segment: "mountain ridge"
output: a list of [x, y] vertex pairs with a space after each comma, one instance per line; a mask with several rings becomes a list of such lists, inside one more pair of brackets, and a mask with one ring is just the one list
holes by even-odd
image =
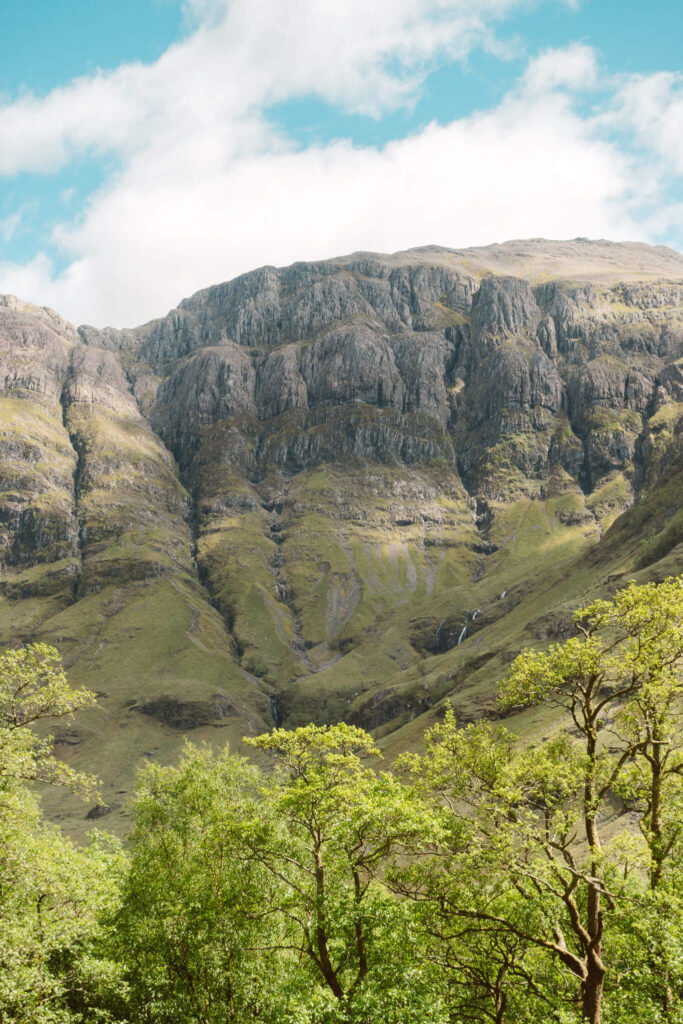
[[[614, 242], [604, 239], [579, 238], [568, 240], [537, 239], [519, 239], [483, 246], [452, 249], [436, 245], [419, 246], [391, 253], [357, 250], [347, 255], [316, 261], [315, 265], [325, 264], [334, 265], [369, 257], [401, 265], [421, 257], [432, 263], [436, 255], [441, 257], [447, 265], [457, 265], [458, 258], [473, 260], [476, 267], [479, 256], [481, 273], [494, 273], [496, 268], [507, 267], [517, 259], [555, 261], [554, 275], [569, 278], [577, 274], [589, 272], [590, 260], [586, 261], [588, 246], [594, 259], [600, 255], [619, 255], [619, 261], [610, 269], [621, 276], [646, 272], [643, 264], [637, 262], [635, 267], [629, 266], [637, 255], [647, 256], [648, 273], [663, 275], [669, 272], [677, 273], [678, 278], [683, 277], [683, 255], [668, 246], [647, 244], [642, 242]], [[302, 265], [309, 265], [307, 261], [298, 261], [283, 267], [267, 264], [241, 274], [230, 280], [237, 281], [267, 270], [279, 271]], [[221, 285], [213, 285], [201, 289], [181, 301], [175, 309], [179, 308], [188, 301]], [[138, 327], [139, 330], [165, 317], [154, 317]], [[110, 331], [122, 330], [115, 328], [91, 328], [87, 325], [81, 325], [86, 329]], [[594, 274], [603, 261], [597, 259], [590, 271]], [[652, 256], [662, 257], [653, 266]], [[528, 276], [519, 272], [516, 276]]]

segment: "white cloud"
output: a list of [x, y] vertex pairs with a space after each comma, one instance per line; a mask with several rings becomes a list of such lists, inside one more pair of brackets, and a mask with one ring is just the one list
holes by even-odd
[[0, 238], [7, 243], [11, 241], [20, 225], [22, 218], [22, 212], [18, 210], [0, 221]]
[[26, 221], [29, 216], [37, 212], [39, 205], [37, 201], [29, 201], [24, 203], [0, 221], [0, 237], [7, 245], [11, 242], [17, 234], [22, 233], [26, 230]]
[[32, 301], [42, 305], [50, 305], [52, 296], [62, 297], [64, 286], [53, 277], [53, 265], [45, 253], [40, 253], [32, 260], [24, 264], [0, 263], [0, 292], [12, 294], [28, 301]]
[[544, 52], [529, 64], [524, 77], [524, 83], [527, 90], [542, 93], [553, 89], [564, 88], [577, 91], [594, 89], [599, 81], [599, 70], [596, 50], [582, 43], [574, 43], [562, 49], [551, 49]]
[[632, 197], [642, 176], [621, 144], [607, 141], [606, 114], [581, 115], [574, 106], [575, 95], [600, 85], [607, 89], [611, 118], [629, 119], [631, 135], [637, 103], [620, 83], [618, 103], [611, 83], [601, 83], [595, 51], [580, 44], [542, 54], [530, 63], [518, 86], [496, 108], [442, 126], [430, 125], [417, 134], [379, 149], [340, 142], [299, 150], [267, 123], [266, 110], [273, 102], [313, 92], [347, 110], [379, 114], [409, 100], [433, 60], [464, 55], [476, 44], [496, 48], [490, 26], [518, 0], [359, 0], [190, 0], [186, 9], [197, 27], [151, 66], [136, 64], [75, 82], [41, 99], [24, 97], [0, 109], [0, 137], [14, 140], [0, 155], [0, 172], [53, 169], [90, 150], [111, 153], [116, 170], [72, 222], [59, 226], [54, 236], [71, 262], [57, 274], [44, 254], [25, 265], [0, 264], [0, 288], [54, 307], [77, 322], [132, 324], [162, 313], [192, 291], [265, 263], [322, 258], [361, 248], [390, 250], [428, 243], [458, 246], [524, 236], [643, 236]]
[[664, 165], [662, 169], [678, 175], [683, 175], [683, 73], [661, 72], [649, 75], [637, 75], [625, 80], [618, 92], [613, 108], [605, 118], [605, 123], [610, 123], [626, 131], [648, 151], [657, 155]]
[[199, 24], [188, 38], [170, 48], [151, 65], [135, 63], [78, 79], [40, 99], [28, 94], [0, 108], [0, 138], [9, 142], [0, 148], [0, 173], [13, 174], [23, 170], [42, 172], [59, 170], [77, 154], [90, 151], [128, 156], [161, 141], [192, 141], [198, 133], [225, 131], [232, 146], [241, 147], [240, 123], [269, 103], [312, 92], [353, 112], [378, 115], [407, 101], [414, 93], [430, 61], [440, 56], [462, 57], [491, 36], [489, 24], [521, 4], [522, 0], [397, 0], [221, 0], [193, 0], [189, 5]]
[[187, 293], [260, 264], [326, 257], [361, 248], [389, 250], [430, 242], [448, 245], [482, 244], [501, 238], [542, 235], [559, 238], [583, 234], [623, 237], [637, 232], [618, 203], [628, 186], [619, 152], [592, 137], [590, 129], [572, 110], [567, 97], [552, 93], [530, 99], [526, 93], [511, 95], [497, 109], [441, 127], [432, 125], [416, 135], [378, 149], [354, 147], [344, 142], [303, 150], [259, 153], [223, 163], [214, 153], [202, 153], [203, 173], [198, 179], [190, 167], [164, 178], [152, 155], [153, 175], [145, 158], [133, 161], [129, 169], [95, 199], [81, 223], [61, 230], [60, 241], [74, 255], [74, 264], [52, 284], [45, 277], [45, 264], [39, 265], [41, 291], [57, 308], [78, 319], [132, 323], [164, 311]]

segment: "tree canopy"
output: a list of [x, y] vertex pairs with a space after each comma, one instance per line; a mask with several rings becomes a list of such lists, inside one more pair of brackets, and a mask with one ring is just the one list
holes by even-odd
[[549, 708], [545, 738], [524, 744], [500, 721], [459, 722], [456, 710], [446, 705], [418, 750], [387, 766], [373, 737], [348, 724], [281, 729], [245, 741], [260, 763], [230, 752], [187, 743], [176, 765], [149, 764], [140, 772], [132, 808], [134, 826], [127, 850], [96, 832], [88, 848], [77, 847], [43, 819], [31, 784], [48, 782], [88, 794], [94, 781], [56, 760], [50, 739], [32, 726], [93, 706], [93, 694], [70, 688], [55, 650], [39, 644], [0, 655], [0, 1021], [171, 1024], [455, 1024], [490, 1021], [500, 1024], [658, 1024], [683, 1021], [683, 750], [680, 728], [683, 692], [683, 578], [624, 589], [574, 612], [574, 636], [546, 648], [522, 650], [499, 685], [500, 714], [510, 715], [534, 703]]

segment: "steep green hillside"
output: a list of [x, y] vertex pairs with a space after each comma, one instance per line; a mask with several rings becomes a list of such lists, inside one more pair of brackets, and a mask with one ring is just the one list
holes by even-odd
[[[278, 270], [268, 267], [199, 293], [159, 320], [127, 332], [71, 326], [47, 310], [0, 298], [0, 642], [9, 645], [42, 638], [60, 647], [72, 681], [99, 691], [100, 708], [58, 733], [59, 755], [101, 774], [112, 827], [125, 827], [122, 805], [138, 764], [174, 756], [184, 736], [233, 743], [272, 727], [344, 719], [375, 731], [389, 755], [414, 745], [450, 699], [461, 722], [495, 713], [495, 682], [521, 646], [569, 635], [569, 611], [588, 596], [611, 592], [629, 578], [659, 578], [682, 569], [683, 257], [660, 247], [578, 240], [561, 244], [536, 240], [474, 250], [422, 249], [387, 257], [369, 254]], [[84, 825], [82, 808], [52, 800], [51, 811], [76, 830]], [[532, 710], [515, 723], [525, 735], [553, 726]]]

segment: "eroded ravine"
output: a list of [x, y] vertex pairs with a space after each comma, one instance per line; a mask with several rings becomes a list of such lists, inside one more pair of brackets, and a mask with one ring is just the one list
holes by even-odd
[[282, 550], [285, 539], [283, 513], [290, 486], [285, 482], [280, 501], [264, 503], [263, 507], [270, 517], [268, 529], [270, 538], [277, 548], [270, 561], [277, 597], [280, 602], [286, 607], [290, 614], [292, 635], [291, 646], [307, 673], [313, 673], [317, 670], [310, 658], [302, 630], [301, 622], [286, 575], [286, 560]]

